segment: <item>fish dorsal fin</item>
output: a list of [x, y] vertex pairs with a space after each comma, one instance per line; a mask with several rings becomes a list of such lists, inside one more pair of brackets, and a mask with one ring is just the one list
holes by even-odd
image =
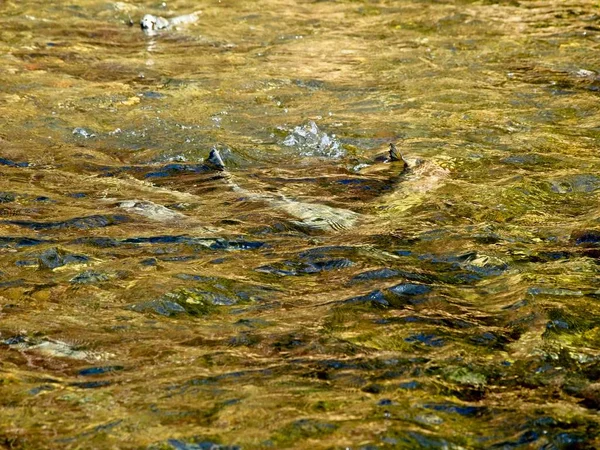
[[404, 170], [408, 169], [408, 164], [406, 160], [404, 158], [401, 152], [399, 151], [394, 143], [390, 143], [389, 146], [390, 146], [389, 153], [389, 158], [390, 162], [402, 162], [404, 166]]
[[209, 155], [205, 162], [207, 165], [217, 170], [223, 171], [226, 168], [222, 158], [219, 152], [216, 148], [211, 149], [211, 150]]

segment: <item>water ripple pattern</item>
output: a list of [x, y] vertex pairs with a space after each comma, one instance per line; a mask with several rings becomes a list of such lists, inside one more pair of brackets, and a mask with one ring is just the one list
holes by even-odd
[[[600, 285], [600, 159], [599, 154], [600, 30], [597, 0], [304, 0], [210, 1], [8, 0], [0, 5], [0, 448], [37, 449], [259, 450], [264, 449], [600, 449]], [[142, 31], [142, 18], [168, 26]]]

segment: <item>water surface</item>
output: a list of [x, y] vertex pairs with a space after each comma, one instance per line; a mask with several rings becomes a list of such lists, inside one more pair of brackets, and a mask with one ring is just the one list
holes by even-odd
[[[597, 1], [232, 1], [115, 2], [75, 0], [71, 2], [2, 1], [0, 24], [0, 445], [8, 448], [297, 449], [534, 448], [599, 448], [600, 315], [597, 260], [600, 254], [598, 112], [600, 26]], [[146, 12], [168, 17], [202, 10], [199, 22], [147, 36], [135, 25]], [[372, 161], [394, 141], [408, 159], [425, 161], [408, 174]], [[219, 148], [229, 169], [224, 175], [202, 164], [212, 147]]]

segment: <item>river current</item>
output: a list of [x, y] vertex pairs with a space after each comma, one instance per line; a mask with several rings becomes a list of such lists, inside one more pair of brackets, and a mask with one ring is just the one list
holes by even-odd
[[[597, 0], [285, 0], [67, 1], [0, 1], [0, 449], [363, 449], [592, 449], [600, 447], [600, 255], [599, 158], [600, 12]], [[198, 21], [145, 34], [137, 24], [146, 13], [169, 18], [198, 11]], [[382, 162], [393, 142], [409, 163]], [[222, 155], [225, 171], [206, 161], [213, 147]]]

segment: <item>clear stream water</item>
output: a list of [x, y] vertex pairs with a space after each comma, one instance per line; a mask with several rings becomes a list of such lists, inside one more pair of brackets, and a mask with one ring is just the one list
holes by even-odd
[[[382, 1], [203, 0], [114, 2], [96, 0], [60, 2], [5, 0], [0, 9], [0, 447], [15, 449], [63, 448], [234, 449], [591, 449], [600, 447], [600, 294], [598, 262], [600, 255], [599, 159], [600, 12], [597, 0], [493, 1], [430, 0]], [[146, 12], [169, 17], [201, 10], [199, 22], [148, 36], [136, 24]], [[393, 141], [409, 160], [423, 160], [403, 174], [396, 164], [372, 163]], [[211, 170], [202, 162], [216, 145], [229, 168], [226, 173]]]

